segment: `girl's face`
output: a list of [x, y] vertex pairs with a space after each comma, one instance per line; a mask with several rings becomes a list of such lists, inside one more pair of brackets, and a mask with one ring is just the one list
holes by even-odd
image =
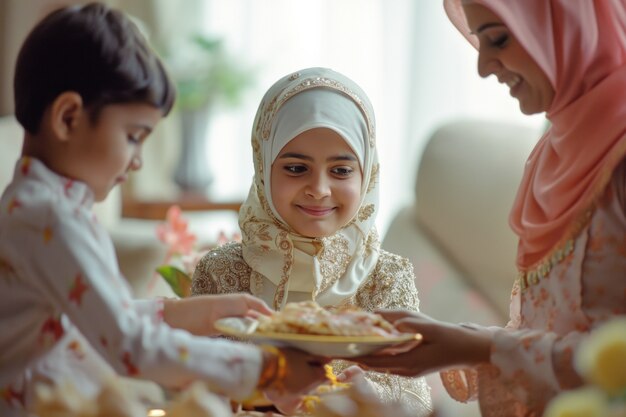
[[271, 193], [275, 209], [285, 222], [299, 234], [313, 238], [323, 237], [331, 235], [347, 224], [352, 219], [360, 206], [362, 175], [357, 156], [341, 136], [331, 129], [323, 128], [314, 128], [300, 134], [284, 146], [271, 167]]
[[469, 27], [472, 33], [478, 37], [479, 44], [478, 72], [482, 78], [494, 74], [500, 83], [504, 83], [509, 87], [511, 96], [515, 97], [519, 102], [521, 111], [525, 114], [532, 114], [546, 111], [550, 108], [555, 92], [548, 78], [535, 61], [525, 50], [509, 30], [507, 26], [490, 9], [475, 3], [468, 3], [463, 5]]
[[158, 109], [146, 104], [112, 104], [104, 107], [95, 122], [89, 121], [89, 112], [83, 112], [73, 132], [74, 138], [68, 151], [72, 153], [71, 158], [66, 159], [66, 163], [64, 169], [66, 176], [85, 182], [94, 192], [96, 202], [104, 200], [114, 186], [126, 180], [129, 172], [140, 169], [142, 164], [141, 153], [143, 142], [162, 117], [162, 112]]

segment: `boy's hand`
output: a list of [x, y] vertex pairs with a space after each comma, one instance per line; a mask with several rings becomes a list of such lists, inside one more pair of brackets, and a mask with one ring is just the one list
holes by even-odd
[[272, 314], [272, 310], [261, 300], [249, 294], [227, 294], [223, 295], [203, 295], [180, 299], [164, 299], [164, 321], [172, 327], [186, 330], [195, 335], [210, 336], [219, 334], [213, 325], [215, 321], [222, 318], [235, 316], [242, 317], [255, 317]]

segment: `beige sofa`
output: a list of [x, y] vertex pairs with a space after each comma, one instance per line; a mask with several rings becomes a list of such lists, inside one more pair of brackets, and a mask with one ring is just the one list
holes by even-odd
[[[393, 220], [383, 240], [383, 248], [409, 258], [414, 266], [422, 311], [438, 319], [453, 322], [474, 322], [487, 325], [504, 325], [507, 321], [510, 292], [516, 273], [514, 265], [517, 240], [508, 225], [508, 216], [521, 176], [525, 160], [539, 137], [540, 131], [528, 127], [496, 122], [467, 120], [447, 123], [433, 133], [422, 155], [415, 182], [415, 198], [413, 204], [402, 209]], [[462, 405], [451, 400], [444, 392], [437, 374], [428, 378], [433, 390], [433, 397], [440, 415], [453, 416], [467, 416], [478, 415], [476, 404]]]
[[0, 189], [4, 189], [12, 177], [16, 160], [20, 153], [22, 144], [23, 130], [17, 122], [14, 116], [4, 116], [0, 118]]

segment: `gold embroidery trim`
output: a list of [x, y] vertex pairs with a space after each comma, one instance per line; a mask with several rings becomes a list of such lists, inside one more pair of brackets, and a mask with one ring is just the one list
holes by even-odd
[[548, 276], [551, 270], [564, 259], [573, 252], [575, 246], [574, 239], [568, 239], [563, 247], [556, 250], [554, 252], [548, 259], [539, 265], [536, 269], [529, 271], [521, 271], [518, 275], [517, 279], [519, 286], [522, 291], [526, 290], [529, 286], [537, 284], [544, 278]]
[[595, 209], [595, 204], [585, 211], [572, 225], [570, 229], [571, 231], [564, 236], [571, 236], [560, 245], [557, 245], [557, 249], [553, 250], [551, 255], [547, 256], [547, 258], [539, 263], [536, 267], [526, 271], [520, 271], [516, 280], [518, 282], [520, 290], [523, 291], [532, 285], [538, 284], [540, 280], [548, 276], [551, 270], [564, 259], [574, 251], [575, 245], [575, 239], [580, 233], [589, 223]]
[[295, 86], [284, 92], [280, 95], [273, 98], [267, 106], [265, 115], [259, 123], [259, 131], [263, 140], [269, 139], [271, 125], [270, 124], [275, 115], [285, 102], [295, 95], [303, 91], [314, 88], [324, 87], [336, 90], [346, 95], [356, 103], [365, 117], [369, 133], [369, 143], [371, 147], [375, 147], [375, 132], [373, 123], [366, 106], [362, 99], [354, 92], [346, 86], [335, 80], [323, 77], [314, 77], [310, 78], [305, 78]]
[[351, 260], [349, 249], [349, 242], [344, 236], [338, 234], [333, 236], [321, 239], [323, 243], [318, 258], [322, 280], [318, 288], [313, 291], [313, 299], [326, 290], [341, 278], [345, 272]]

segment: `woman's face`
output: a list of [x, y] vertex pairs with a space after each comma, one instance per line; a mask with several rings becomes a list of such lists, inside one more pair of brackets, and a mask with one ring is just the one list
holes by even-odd
[[526, 51], [498, 16], [484, 6], [474, 3], [468, 3], [463, 6], [471, 33], [477, 36], [479, 41], [478, 72], [482, 78], [494, 74], [500, 83], [506, 84], [509, 88], [511, 96], [515, 97], [519, 102], [521, 111], [525, 114], [532, 114], [548, 111], [554, 98], [555, 91], [548, 78], [535, 61]]

